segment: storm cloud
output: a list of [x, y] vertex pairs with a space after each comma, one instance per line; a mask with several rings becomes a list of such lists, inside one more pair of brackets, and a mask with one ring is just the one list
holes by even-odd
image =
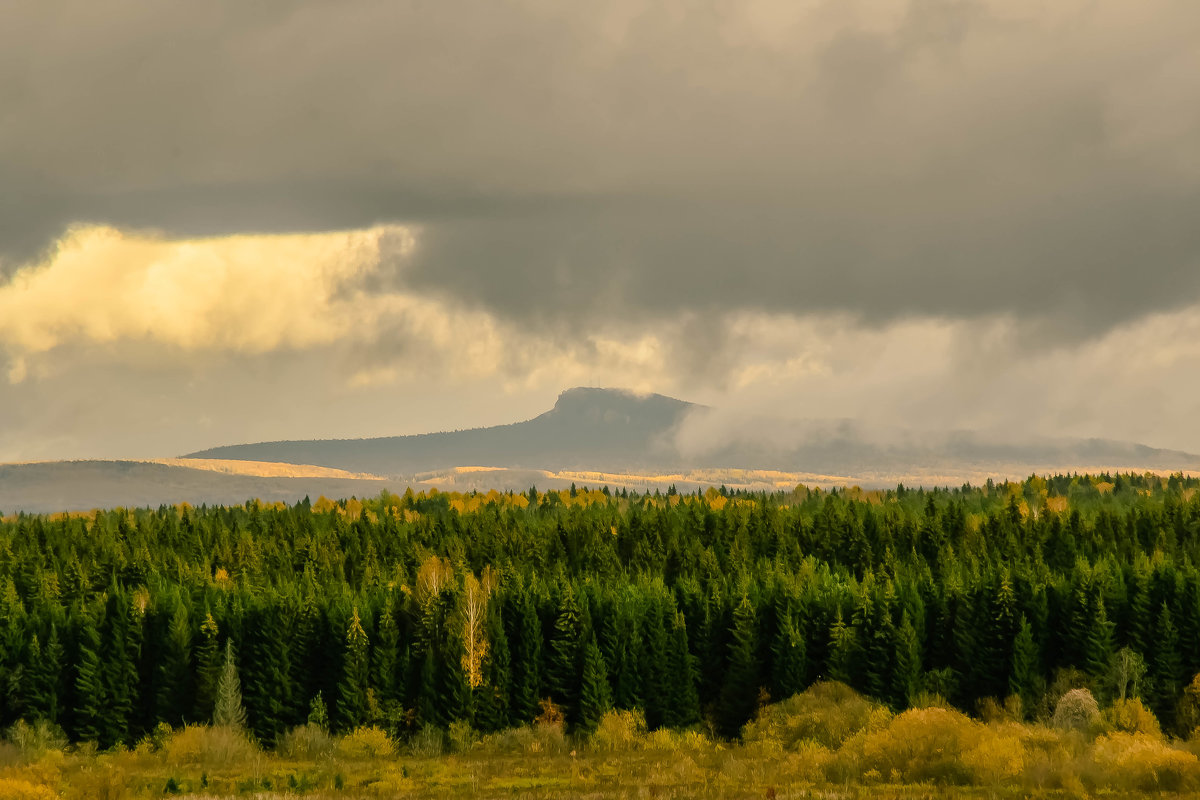
[[[1200, 289], [1200, 7], [1190, 0], [898, 0], [518, 2], [143, 3], [139, 1], [0, 3], [0, 350], [8, 359], [0, 403], [33, 431], [42, 393], [81, 373], [84, 355], [114, 364], [126, 386], [154, 387], [207, 419], [199, 401], [172, 394], [177, 372], [150, 373], [183, 353], [197, 365], [186, 380], [235, 380], [249, 398], [302, 383], [302, 360], [338, 382], [293, 407], [319, 419], [357, 391], [356, 421], [382, 434], [426, 426], [388, 424], [386, 409], [401, 388], [408, 408], [434, 412], [429, 425], [477, 422], [472, 411], [540, 412], [566, 382], [613, 383], [773, 414], [802, 392], [806, 413], [881, 415], [865, 398], [879, 392], [896, 400], [886, 416], [998, 426], [1025, 397], [1048, 403], [1027, 424], [1087, 432], [1149, 402], [1163, 407], [1156, 426], [1129, 423], [1117, 430], [1165, 445], [1179, 426], [1200, 447], [1179, 370], [1196, 359], [1189, 351], [1128, 368], [1153, 399], [1120, 393], [1086, 411], [1079, 404], [1118, 357], [1136, 365], [1158, 334], [1192, 330]], [[55, 453], [84, 439], [8, 431], [0, 456]], [[431, 398], [467, 387], [511, 398], [440, 415]], [[268, 402], [260, 435], [346, 435], [347, 427], [282, 431]], [[255, 431], [217, 424], [205, 446]]]

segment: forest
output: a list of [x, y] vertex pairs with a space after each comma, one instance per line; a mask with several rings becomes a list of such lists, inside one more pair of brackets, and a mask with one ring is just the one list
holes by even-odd
[[316, 724], [337, 735], [375, 729], [396, 745], [469, 730], [483, 736], [551, 720], [582, 742], [629, 711], [642, 731], [695, 731], [715, 741], [753, 739], [784, 701], [837, 685], [890, 714], [935, 708], [986, 720], [1049, 721], [1071, 692], [1083, 689], [1103, 707], [1136, 701], [1167, 735], [1187, 739], [1200, 721], [1200, 544], [1200, 480], [1176, 475], [1064, 475], [950, 489], [861, 489], [637, 494], [583, 489], [523, 493], [385, 493], [375, 498], [210, 508], [183, 506], [47, 515], [9, 515], [0, 520], [0, 728], [40, 722], [101, 750], [128, 747], [190, 724], [242, 724], [261, 748], [275, 748], [297, 729]]

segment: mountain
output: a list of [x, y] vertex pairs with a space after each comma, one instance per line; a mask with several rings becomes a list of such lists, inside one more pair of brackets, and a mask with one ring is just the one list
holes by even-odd
[[228, 459], [320, 465], [381, 475], [407, 475], [462, 466], [483, 466], [556, 470], [573, 469], [624, 471], [675, 466], [679, 460], [670, 435], [686, 414], [700, 406], [658, 394], [641, 395], [621, 390], [576, 387], [562, 393], [552, 409], [532, 419], [507, 425], [450, 432], [363, 439], [299, 440], [223, 446], [188, 454], [184, 458]]
[[578, 387], [562, 393], [552, 409], [532, 419], [490, 428], [366, 439], [281, 441], [223, 446], [156, 462], [86, 461], [0, 465], [0, 510], [46, 512], [117, 506], [154, 506], [177, 503], [239, 504], [251, 498], [293, 503], [305, 497], [375, 496], [385, 488], [401, 494], [407, 487], [470, 491], [564, 488], [573, 484], [652, 491], [674, 485], [683, 492], [716, 485], [755, 490], [791, 489], [801, 482], [810, 486], [948, 486], [1066, 472], [1200, 472], [1200, 455], [1102, 439], [982, 436], [971, 432], [876, 431], [850, 421], [751, 419], [661, 395]]

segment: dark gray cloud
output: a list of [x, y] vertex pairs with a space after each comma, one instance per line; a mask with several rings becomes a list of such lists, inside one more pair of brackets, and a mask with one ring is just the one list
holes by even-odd
[[645, 3], [405, 2], [156, 4], [55, 2], [4, 4], [0, 41], [0, 247], [8, 269], [45, 247], [70, 222], [91, 221], [189, 234], [331, 229], [394, 221], [420, 224], [418, 249], [397, 279], [416, 289], [483, 306], [509, 320], [566, 331], [608, 320], [685, 313], [700, 318], [732, 309], [847, 311], [871, 322], [915, 315], [1013, 314], [1042, 321], [1055, 333], [1086, 334], [1200, 297], [1200, 118], [1194, 110], [1200, 7], [1188, 0], [1033, 3], [990, 0]]

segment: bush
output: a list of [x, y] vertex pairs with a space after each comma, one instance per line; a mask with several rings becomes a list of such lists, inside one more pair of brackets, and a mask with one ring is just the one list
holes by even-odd
[[28, 723], [21, 718], [8, 729], [7, 739], [18, 748], [23, 759], [36, 760], [49, 751], [60, 752], [66, 748], [68, 742], [64, 733], [57, 725], [41, 719]]
[[634, 748], [646, 731], [646, 724], [643, 714], [638, 711], [610, 711], [603, 714], [589, 742], [590, 746], [596, 750], [607, 751], [629, 750]]
[[259, 753], [258, 749], [241, 729], [226, 726], [189, 725], [171, 736], [165, 743], [164, 750], [168, 761], [174, 764], [194, 764], [209, 767], [226, 767], [240, 764]]
[[468, 722], [461, 719], [450, 724], [447, 736], [450, 751], [456, 753], [466, 752], [472, 749], [480, 740], [479, 734]]
[[755, 719], [744, 727], [742, 737], [744, 742], [765, 745], [774, 742], [787, 749], [795, 749], [801, 741], [811, 740], [831, 749], [836, 749], [852, 736], [866, 729], [883, 727], [891, 717], [890, 712], [881, 705], [860, 695], [847, 685], [837, 682], [823, 682], [814, 685], [802, 693], [775, 704], [764, 707]]
[[864, 730], [848, 741], [838, 754], [834, 769], [846, 780], [872, 770], [884, 779], [894, 782], [931, 782], [958, 784], [970, 783], [973, 775], [963, 760], [964, 754], [975, 749], [980, 744], [982, 726], [958, 712], [940, 708], [909, 709], [899, 715], [884, 729]]
[[335, 750], [338, 757], [350, 760], [391, 759], [397, 754], [395, 745], [384, 730], [376, 726], [357, 728], [338, 741]]
[[23, 780], [4, 778], [0, 778], [0, 796], [8, 800], [57, 800], [58, 795], [47, 787], [33, 784]]
[[1091, 692], [1084, 688], [1077, 688], [1064, 693], [1056, 705], [1052, 719], [1054, 727], [1063, 730], [1073, 730], [1087, 733], [1097, 731], [1101, 718], [1097, 702]]
[[412, 755], [420, 757], [435, 757], [441, 755], [444, 749], [445, 734], [441, 729], [431, 724], [426, 724], [408, 739], [407, 746], [409, 751]]
[[1159, 739], [1145, 734], [1117, 732], [1104, 735], [1097, 740], [1092, 752], [1092, 758], [1097, 770], [1096, 774], [1091, 776], [1098, 786], [1126, 790], [1182, 792], [1200, 788], [1200, 762], [1195, 755], [1169, 746]]
[[280, 754], [290, 758], [301, 759], [314, 759], [331, 753], [334, 748], [334, 741], [326, 729], [316, 724], [308, 723], [294, 728], [279, 736], [276, 745], [276, 749]]
[[1143, 734], [1156, 739], [1161, 738], [1161, 730], [1158, 720], [1151, 711], [1144, 706], [1139, 698], [1127, 698], [1122, 700], [1118, 700], [1108, 709], [1103, 713], [1103, 719], [1106, 726], [1118, 732], [1135, 733]]

